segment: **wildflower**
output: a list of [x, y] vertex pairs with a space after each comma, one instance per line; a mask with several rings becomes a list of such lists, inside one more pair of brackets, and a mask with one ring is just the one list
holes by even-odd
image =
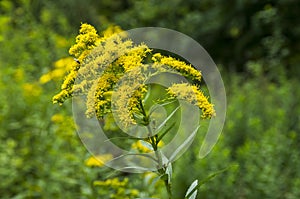
[[164, 56], [159, 53], [157, 53], [153, 55], [152, 60], [155, 62], [153, 63], [158, 63], [162, 65], [166, 65], [169, 66], [179, 72], [186, 77], [190, 78], [196, 82], [198, 83], [201, 82], [201, 76], [202, 78], [201, 72], [192, 67], [189, 63], [189, 65], [184, 62], [171, 57]]
[[122, 66], [126, 72], [136, 67], [137, 67], [141, 66], [147, 54], [148, 53], [152, 51], [145, 45], [143, 44], [136, 47], [134, 47], [126, 54], [120, 57], [116, 62], [116, 64]]
[[[148, 87], [145, 83], [147, 79], [162, 72], [170, 72], [180, 74], [192, 81], [196, 83], [201, 82], [201, 73], [191, 65], [180, 60], [157, 53], [151, 55], [151, 50], [144, 44], [136, 45], [129, 39], [125, 33], [119, 34], [113, 34], [123, 32], [120, 28], [116, 26], [110, 28], [105, 31], [99, 36], [95, 28], [87, 24], [82, 24], [80, 29], [79, 34], [76, 38], [76, 44], [70, 48], [69, 53], [75, 57], [77, 61], [73, 60], [71, 69], [64, 81], [61, 87], [61, 92], [53, 97], [53, 102], [61, 104], [67, 99], [76, 94], [81, 94], [87, 96], [86, 103], [86, 115], [89, 117], [95, 117], [100, 118], [110, 113], [114, 113], [115, 121], [124, 128], [140, 123], [144, 125], [148, 125], [146, 114], [142, 112], [143, 106], [143, 100], [148, 91]], [[171, 98], [183, 98], [197, 106], [201, 109], [203, 118], [209, 118], [215, 114], [213, 107], [197, 86], [190, 86], [177, 84], [167, 90]], [[43, 76], [40, 81], [48, 81], [47, 76]]]
[[109, 179], [102, 181], [100, 180], [94, 181], [93, 185], [99, 187], [101, 187], [101, 192], [98, 193], [101, 193], [106, 194], [106, 195], [102, 195], [100, 194], [100, 196], [107, 196], [107, 195], [107, 191], [109, 194], [109, 198], [117, 199], [118, 198], [130, 199], [131, 198], [137, 198], [139, 195], [140, 194], [138, 190], [137, 189], [133, 189], [129, 187], [129, 182], [128, 178], [124, 178], [123, 180], [118, 178], [111, 178], [113, 179]]
[[76, 63], [74, 63], [73, 59], [69, 57], [65, 58], [63, 58], [59, 60], [54, 63], [54, 70], [51, 71], [45, 74], [40, 77], [39, 82], [42, 84], [44, 84], [52, 80], [58, 80], [62, 79], [63, 76], [74, 67], [75, 67]]
[[[79, 33], [80, 33], [76, 38], [76, 44], [71, 47], [69, 51], [70, 54], [76, 57], [79, 61], [80, 62], [89, 54], [90, 50], [94, 48], [96, 45], [98, 39], [99, 41], [99, 36], [97, 32], [93, 26], [86, 24], [82, 24]], [[72, 96], [73, 92], [72, 88], [73, 86], [78, 73], [79, 68], [78, 63], [73, 61], [72, 64], [71, 70], [65, 79], [63, 83], [61, 88], [62, 90], [60, 93], [53, 97], [53, 103], [63, 103], [68, 97]], [[40, 81], [44, 81], [47, 80], [47, 77], [43, 77]]]
[[94, 181], [94, 186], [103, 186], [110, 187], [114, 188], [123, 187], [127, 185], [129, 180], [127, 179], [129, 178], [124, 178], [124, 180], [122, 181], [119, 180], [119, 178], [111, 178], [113, 179], [108, 179], [104, 181]]
[[143, 67], [137, 67], [139, 68], [132, 69], [123, 79], [119, 81], [119, 84], [114, 93], [112, 102], [112, 110], [115, 114], [116, 118], [124, 128], [126, 128], [136, 123], [134, 116], [135, 113], [140, 114], [142, 110], [141, 102], [147, 92], [147, 86], [143, 82], [145, 81], [145, 77], [143, 73]]
[[183, 83], [179, 84], [174, 84], [170, 87], [167, 89], [168, 93], [171, 97], [172, 98], [176, 98], [188, 101], [189, 102], [194, 105], [198, 106], [202, 111], [202, 118], [210, 118], [215, 115], [215, 111], [212, 104], [208, 101], [208, 99], [198, 87], [194, 85], [190, 85], [187, 83]]
[[96, 43], [99, 38], [99, 36], [97, 33], [97, 32], [93, 26], [84, 23], [83, 25], [82, 23], [79, 33], [80, 33], [76, 38], [76, 44], [70, 48], [69, 52], [72, 56], [73, 54], [80, 62], [85, 57], [86, 51], [88, 51], [92, 49], [96, 46]]
[[100, 167], [104, 166], [104, 164], [112, 159], [114, 157], [110, 154], [103, 154], [105, 155], [92, 156], [85, 161], [85, 165], [91, 167]]

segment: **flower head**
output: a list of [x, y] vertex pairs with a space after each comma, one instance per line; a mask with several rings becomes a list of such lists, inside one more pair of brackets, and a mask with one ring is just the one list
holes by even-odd
[[194, 85], [191, 85], [187, 83], [182, 83], [178, 84], [174, 84], [170, 87], [167, 89], [168, 93], [171, 97], [171, 98], [175, 98], [185, 100], [189, 102], [194, 105], [198, 106], [202, 111], [202, 118], [210, 118], [215, 115], [215, 111], [212, 104], [208, 101], [208, 99], [198, 87]]
[[[137, 118], [141, 115], [146, 115], [142, 112], [143, 100], [149, 90], [146, 84], [147, 78], [149, 78], [163, 72], [169, 72], [179, 74], [185, 77], [190, 81], [195, 83], [199, 83], [202, 77], [201, 72], [194, 68], [192, 65], [178, 59], [158, 53], [153, 54], [151, 49], [144, 44], [134, 44], [120, 28], [116, 26], [111, 27], [99, 35], [93, 26], [86, 24], [82, 24], [80, 29], [79, 34], [76, 38], [76, 44], [70, 48], [69, 53], [78, 59], [79, 61], [70, 63], [72, 66], [61, 87], [61, 92], [53, 97], [53, 103], [63, 103], [66, 99], [78, 94], [82, 94], [86, 96], [86, 116], [91, 117], [95, 116], [100, 119], [107, 114], [113, 112], [116, 119], [124, 128], [138, 123]], [[202, 118], [210, 118], [215, 114], [213, 106], [196, 85], [180, 84], [175, 84], [166, 90], [170, 97], [183, 99], [199, 107], [202, 111]], [[48, 81], [45, 75], [44, 81]]]

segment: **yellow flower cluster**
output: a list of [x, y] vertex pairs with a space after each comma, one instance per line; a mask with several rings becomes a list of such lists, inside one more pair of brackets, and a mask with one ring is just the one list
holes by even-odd
[[122, 181], [118, 178], [111, 178], [113, 179], [108, 179], [104, 181], [94, 181], [93, 185], [96, 186], [100, 186], [102, 191], [101, 190], [102, 193], [106, 191], [103, 190], [109, 190], [110, 194], [109, 198], [112, 199], [117, 199], [121, 198], [124, 199], [128, 199], [137, 198], [139, 195], [140, 194], [138, 190], [136, 189], [130, 189], [128, 185], [129, 185], [129, 181], [128, 178], [124, 178]]
[[[105, 33], [104, 37], [100, 37], [94, 27], [90, 25], [86, 24], [82, 24], [79, 33], [80, 33], [76, 38], [76, 44], [71, 47], [69, 51], [70, 55], [73, 55], [77, 59], [76, 63], [74, 60], [70, 66], [71, 69], [69, 73], [66, 77], [61, 87], [62, 91], [60, 93], [53, 97], [53, 103], [62, 103], [68, 98], [72, 96], [74, 92], [78, 91], [79, 86], [74, 88], [75, 80], [80, 75], [82, 76], [87, 75], [93, 72], [90, 67], [86, 67], [79, 74], [79, 70], [82, 66], [84, 61], [90, 53], [92, 49], [99, 45], [103, 40], [105, 38], [112, 36], [108, 34], [113, 34], [112, 30], [119, 31], [121, 30], [118, 28], [111, 28], [110, 31]], [[88, 64], [96, 66], [94, 64], [105, 62], [107, 57], [111, 57], [109, 53], [105, 56], [101, 57], [102, 59], [94, 59], [97, 57], [93, 57], [93, 61]], [[121, 52], [124, 49], [120, 49]], [[86, 66], [86, 64], [83, 65]]]
[[113, 159], [113, 156], [110, 154], [103, 154], [105, 155], [92, 156], [85, 161], [85, 165], [91, 167], [100, 167], [104, 166], [105, 163]]
[[124, 128], [128, 127], [133, 124], [136, 124], [136, 120], [134, 119], [134, 115], [141, 115], [142, 110], [141, 103], [144, 97], [147, 92], [147, 87], [144, 83], [146, 79], [147, 71], [146, 73], [147, 67], [146, 65], [142, 65], [131, 69], [118, 83], [120, 84], [116, 88], [115, 92], [113, 94], [114, 99], [112, 105], [112, 110], [115, 114], [116, 118]]
[[42, 84], [44, 84], [52, 80], [61, 80], [66, 74], [69, 71], [73, 68], [75, 67], [76, 63], [72, 58], [68, 57], [67, 58], [63, 58], [59, 60], [54, 63], [54, 70], [51, 71], [45, 74], [40, 77], [39, 82]]
[[87, 107], [86, 114], [88, 117], [92, 117], [96, 114], [98, 118], [110, 112], [111, 98], [112, 90], [111, 92], [112, 87], [118, 79], [117, 76], [111, 73], [105, 73], [100, 77], [98, 82], [91, 87], [91, 92], [88, 92], [87, 103]]
[[123, 187], [127, 185], [128, 183], [128, 178], [124, 178], [124, 180], [122, 181], [119, 180], [119, 178], [111, 178], [113, 179], [108, 179], [104, 181], [94, 181], [94, 186], [106, 186], [115, 188], [119, 187]]
[[80, 64], [83, 60], [96, 45], [97, 41], [99, 40], [99, 36], [97, 32], [93, 26], [86, 24], [82, 24], [79, 33], [80, 33], [76, 38], [76, 44], [71, 47], [69, 51], [70, 54], [75, 56], [77, 59], [79, 63], [74, 61], [71, 67], [71, 71], [69, 73], [66, 77], [61, 87], [62, 91], [53, 97], [53, 103], [57, 103], [61, 104], [68, 98], [72, 96], [73, 92], [73, 86], [78, 73], [78, 71], [80, 67], [79, 62]]
[[190, 64], [186, 64], [185, 62], [178, 60], [172, 57], [170, 57], [164, 56], [159, 53], [155, 53], [152, 58], [155, 64], [156, 63], [163, 65], [166, 65], [176, 70], [177, 71], [182, 75], [193, 80], [198, 83], [201, 81], [201, 76], [202, 78], [201, 72], [192, 67]]
[[125, 55], [120, 57], [116, 62], [116, 65], [119, 65], [123, 67], [125, 71], [126, 72], [137, 67], [143, 66], [142, 65], [142, 63], [147, 55], [147, 53], [150, 53], [151, 51], [147, 46], [142, 44], [136, 47], [132, 48], [132, 50]]
[[[103, 49], [105, 53], [98, 55], [97, 49], [93, 52], [91, 62], [93, 64], [87, 63], [85, 66], [84, 70], [79, 73], [87, 79], [91, 76], [91, 84], [90, 88], [87, 93], [87, 115], [92, 117], [95, 113], [97, 117], [101, 117], [107, 113], [111, 112], [111, 98], [113, 91], [112, 91], [115, 85], [124, 74], [124, 70], [129, 70], [140, 65], [142, 60], [140, 57], [145, 55], [148, 49], [143, 45], [135, 47], [132, 47], [132, 43], [127, 41], [123, 43], [119, 41], [118, 47], [115, 42], [111, 43], [110, 42], [106, 43]], [[110, 53], [115, 55], [117, 57], [123, 53], [129, 51], [129, 52], [124, 55], [120, 56], [115, 62], [111, 63], [108, 62], [109, 65], [105, 67], [96, 69], [95, 66], [99, 67], [103, 63], [107, 62], [108, 60], [112, 60], [112, 56]], [[74, 87], [76, 91], [77, 87], [82, 88], [84, 84], [80, 83]], [[95, 78], [98, 74], [99, 70], [103, 72], [99, 74], [100, 78]], [[134, 56], [138, 58], [139, 60], [134, 59]], [[128, 51], [131, 47], [133, 50]], [[123, 95], [119, 97], [123, 97]]]
[[[71, 97], [75, 94], [82, 94], [87, 96], [86, 107], [86, 116], [91, 117], [95, 116], [98, 118], [102, 117], [109, 113], [114, 112], [117, 120], [125, 127], [129, 126], [137, 123], [136, 116], [146, 115], [141, 112], [143, 99], [147, 92], [147, 87], [144, 80], [160, 72], [172, 70], [184, 76], [188, 79], [196, 83], [201, 82], [201, 73], [189, 64], [171, 57], [165, 56], [159, 53], [151, 54], [152, 51], [145, 44], [135, 45], [119, 27], [114, 26], [104, 31], [100, 37], [93, 26], [86, 24], [82, 24], [80, 29], [79, 34], [76, 38], [76, 44], [70, 48], [69, 53], [77, 58], [79, 61], [70, 63], [71, 70], [66, 77], [61, 87], [61, 92], [52, 98], [54, 103], [63, 103], [67, 98]], [[174, 85], [167, 90], [172, 97], [177, 96], [192, 102], [202, 110], [203, 114], [203, 118], [209, 118], [214, 115], [213, 105], [211, 105], [197, 86], [185, 86], [190, 89], [184, 89], [182, 85]], [[186, 97], [193, 92], [194, 99]], [[42, 77], [40, 81], [47, 81], [46, 77]], [[118, 100], [111, 100], [113, 98]]]
[[215, 111], [212, 104], [208, 101], [208, 99], [198, 87], [194, 85], [191, 85], [187, 83], [183, 83], [179, 84], [174, 84], [170, 87], [167, 90], [169, 95], [174, 98], [185, 100], [189, 102], [194, 105], [198, 106], [202, 111], [202, 113], [201, 117], [204, 118], [210, 118], [215, 115]]
[[99, 35], [98, 35], [96, 30], [93, 26], [86, 24], [82, 24], [79, 33], [80, 33], [76, 38], [76, 44], [72, 46], [69, 50], [69, 52], [70, 54], [75, 56], [79, 61], [84, 61], [82, 60], [86, 57], [90, 50], [91, 50], [95, 47], [97, 42], [99, 39]]

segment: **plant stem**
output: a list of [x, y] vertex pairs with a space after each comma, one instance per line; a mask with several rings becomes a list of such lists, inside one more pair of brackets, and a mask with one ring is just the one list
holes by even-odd
[[171, 185], [168, 181], [168, 179], [164, 180], [165, 185], [168, 195], [168, 199], [172, 199], [172, 196]]
[[[142, 113], [147, 121], [144, 122], [147, 124], [147, 128], [149, 135], [149, 139], [151, 140], [151, 144], [155, 153], [156, 158], [157, 156], [158, 166], [158, 171], [160, 175], [165, 175], [167, 170], [166, 167], [168, 166], [164, 166], [163, 163], [161, 153], [158, 148], [158, 144], [160, 140], [157, 135], [156, 139], [154, 138], [152, 130], [149, 124], [149, 118], [144, 108], [142, 101], [140, 99], [139, 103], [142, 110]], [[165, 188], [166, 188], [168, 196], [168, 199], [172, 199], [172, 193], [171, 186], [171, 182], [169, 182], [169, 177], [166, 178], [168, 179], [164, 179]]]
[[[152, 146], [153, 148], [158, 161], [158, 170], [161, 175], [167, 174], [166, 173], [166, 166], [163, 166], [162, 157], [160, 152], [157, 146], [159, 142], [155, 142], [153, 136], [152, 131], [149, 125], [148, 124], [147, 128], [149, 132], [150, 137]], [[167, 191], [168, 197], [168, 199], [172, 199], [171, 183], [169, 182], [168, 178], [164, 180], [165, 187]], [[157, 139], [155, 140], [157, 141]]]

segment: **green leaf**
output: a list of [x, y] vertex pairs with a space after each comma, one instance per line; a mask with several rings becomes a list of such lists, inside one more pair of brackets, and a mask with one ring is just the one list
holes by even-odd
[[158, 138], [157, 141], [158, 143], [172, 128], [174, 127], [175, 123], [175, 122], [171, 124]]
[[172, 154], [169, 159], [170, 162], [174, 160], [176, 157], [184, 148], [186, 146], [192, 141], [200, 126], [198, 126], [191, 134]]
[[151, 144], [150, 143], [143, 140], [140, 140], [141, 144], [148, 149], [152, 151], [154, 151], [154, 150]]
[[173, 172], [172, 169], [172, 165], [173, 164], [169, 163], [166, 170], [166, 174], [168, 175], [168, 183], [170, 184], [171, 183], [172, 173]]
[[155, 186], [156, 183], [161, 179], [164, 174], [159, 176], [158, 176], [153, 179], [150, 186]]
[[195, 199], [197, 195], [197, 191], [198, 192], [196, 189], [193, 193], [188, 199]]
[[198, 180], [195, 180], [190, 186], [187, 191], [185, 197], [186, 199], [187, 197], [188, 196], [194, 192], [197, 191], [195, 188], [198, 184]]
[[164, 174], [160, 177], [162, 179], [160, 180], [166, 181], [164, 180], [168, 180], [168, 174]]
[[[172, 101], [168, 101], [164, 103], [156, 102], [161, 106], [165, 106], [173, 103], [177, 101], [178, 100], [170, 100]], [[154, 109], [150, 111], [150, 114], [156, 110], [156, 106]]]
[[214, 173], [213, 173], [207, 177], [205, 179], [201, 180], [199, 184], [195, 186], [194, 187], [191, 191], [190, 189], [189, 195], [188, 193], [185, 197], [185, 199], [193, 199], [189, 197], [193, 196], [192, 195], [192, 193], [193, 193], [204, 184], [212, 179], [218, 175], [228, 170], [233, 167], [238, 167], [238, 165], [231, 165], [227, 167]]
[[153, 157], [149, 154], [141, 153], [126, 153], [128, 154], [121, 155], [114, 159], [114, 160], [120, 158], [127, 156], [133, 155], [136, 156], [141, 156], [149, 158], [155, 161], [156, 162], [158, 162], [158, 160]]
[[178, 107], [174, 109], [166, 119], [155, 129], [155, 132], [159, 132], [171, 118], [176, 112], [180, 107], [179, 105]]
[[113, 140], [123, 139], [126, 140], [124, 139], [128, 140], [126, 139], [135, 140], [141, 140], [141, 138], [128, 136], [119, 136], [121, 137], [116, 137], [110, 138], [105, 140], [104, 142], [109, 142]]

